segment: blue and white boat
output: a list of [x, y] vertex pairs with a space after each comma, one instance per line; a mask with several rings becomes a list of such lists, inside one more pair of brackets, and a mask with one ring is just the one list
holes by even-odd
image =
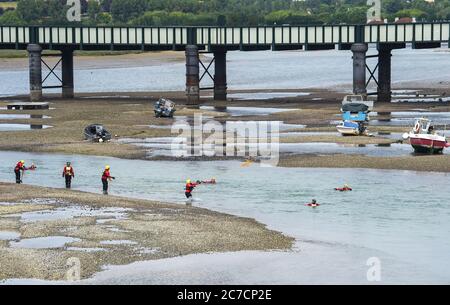
[[337, 125], [336, 127], [339, 133], [340, 133], [343, 135], [360, 135], [361, 131], [360, 130], [360, 126], [358, 123], [350, 121], [344, 121]]
[[373, 102], [364, 101], [362, 96], [346, 96], [343, 101], [341, 110], [342, 114], [342, 122], [336, 127], [339, 133], [346, 136], [349, 135], [368, 135], [367, 127], [369, 120], [369, 113], [373, 107]]

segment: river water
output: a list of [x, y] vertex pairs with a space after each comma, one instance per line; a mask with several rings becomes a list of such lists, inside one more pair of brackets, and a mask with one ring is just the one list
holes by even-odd
[[[244, 168], [236, 161], [204, 162], [165, 162], [129, 160], [102, 157], [0, 152], [0, 181], [14, 181], [12, 167], [20, 158], [37, 165], [36, 171], [26, 173], [24, 183], [53, 187], [63, 187], [64, 182], [60, 175], [66, 161], [72, 161], [76, 172], [75, 189], [101, 193], [100, 175], [104, 166], [108, 163], [117, 179], [111, 183], [111, 194], [179, 203], [184, 205], [183, 190], [185, 179], [217, 179], [218, 185], [200, 185], [193, 194], [196, 198], [194, 205], [242, 216], [255, 218], [271, 227], [296, 238], [296, 244], [293, 251], [249, 252], [195, 255], [151, 262], [141, 262], [128, 266], [112, 267], [94, 277], [94, 283], [239, 284], [272, 283], [286, 284], [307, 283], [367, 283], [367, 260], [375, 256], [381, 263], [381, 283], [450, 283], [450, 203], [448, 196], [450, 189], [450, 175], [441, 173], [355, 169], [262, 168], [256, 165]], [[347, 182], [354, 188], [354, 192], [342, 193], [333, 190]], [[314, 209], [305, 206], [313, 198], [323, 205]]]
[[[229, 52], [228, 59], [228, 84], [230, 89], [285, 89], [318, 88], [337, 89], [346, 91], [351, 89], [352, 75], [352, 55], [350, 51], [329, 50], [310, 52], [296, 51], [274, 52], [270, 51], [250, 52]], [[149, 64], [148, 66], [134, 67], [126, 66], [119, 68], [98, 67], [90, 69], [75, 69], [75, 92], [118, 92], [151, 91], [183, 91], [185, 87], [185, 62], [167, 62], [160, 65]], [[450, 78], [450, 53], [446, 47], [441, 49], [414, 50], [410, 48], [393, 51], [392, 66], [392, 79], [394, 83], [412, 83], [418, 86], [439, 86], [442, 81], [447, 85]], [[28, 93], [28, 73], [26, 69], [0, 70], [0, 96]], [[45, 85], [58, 85], [57, 80], [51, 76]], [[368, 64], [373, 68], [376, 63], [376, 59], [369, 59]], [[206, 77], [202, 86], [211, 86]], [[368, 54], [375, 54], [373, 47]]]

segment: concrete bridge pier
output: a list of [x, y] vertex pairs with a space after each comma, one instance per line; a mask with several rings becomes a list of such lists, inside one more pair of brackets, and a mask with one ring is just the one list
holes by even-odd
[[392, 54], [391, 54], [393, 47], [387, 45], [379, 44], [377, 48], [378, 50], [378, 83], [377, 102], [391, 102], [392, 93], [391, 90], [391, 60]]
[[30, 100], [33, 102], [42, 100], [42, 69], [41, 65], [42, 47], [37, 44], [28, 44], [27, 48], [29, 60], [29, 70], [30, 92]]
[[367, 95], [366, 82], [366, 54], [368, 50], [368, 45], [364, 43], [356, 43], [351, 46], [351, 50], [353, 53], [353, 93], [356, 94]]
[[62, 97], [65, 98], [74, 98], [74, 76], [73, 53], [73, 49], [65, 49], [61, 51], [62, 60], [61, 65], [62, 63]]
[[195, 105], [199, 104], [200, 100], [200, 76], [199, 74], [200, 70], [199, 63], [200, 65], [199, 56], [199, 48], [195, 45], [188, 45], [185, 52], [186, 56], [186, 87], [187, 105]]
[[226, 57], [227, 51], [218, 51], [214, 52], [215, 64], [214, 87], [214, 100], [223, 100], [221, 101], [227, 100], [227, 76], [226, 61]]

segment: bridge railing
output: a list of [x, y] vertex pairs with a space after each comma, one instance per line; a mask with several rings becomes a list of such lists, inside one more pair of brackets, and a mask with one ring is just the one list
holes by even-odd
[[364, 37], [363, 41], [367, 43], [394, 43], [398, 42], [402, 43], [423, 42], [446, 42], [450, 40], [450, 23], [441, 22], [439, 23], [422, 23], [400, 24], [382, 24], [364, 25]]
[[324, 44], [351, 43], [355, 42], [355, 26], [340, 25], [338, 26], [271, 26], [249, 27], [236, 27], [232, 28], [226, 27], [207, 27], [197, 28], [197, 43], [203, 45], [269, 45], [314, 44]]
[[266, 46], [289, 45], [328, 44], [349, 44], [357, 42], [376, 43], [442, 42], [450, 41], [450, 23], [445, 21], [440, 23], [383, 24], [363, 25], [282, 26], [234, 27], [61, 27], [39, 26], [34, 27], [14, 26], [0, 26], [0, 47], [9, 47], [35, 43], [47, 45], [59, 45], [100, 46], [104, 48], [118, 45], [137, 47], [154, 46], [165, 47], [195, 44], [208, 46]]

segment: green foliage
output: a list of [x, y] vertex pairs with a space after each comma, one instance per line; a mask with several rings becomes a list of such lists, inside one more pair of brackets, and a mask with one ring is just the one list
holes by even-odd
[[25, 23], [19, 16], [17, 12], [18, 11], [12, 11], [11, 10], [4, 12], [0, 17], [0, 24], [7, 25], [24, 25]]
[[419, 9], [405, 9], [398, 11], [395, 15], [395, 16], [400, 18], [405, 17], [415, 18], [420, 19], [425, 18], [427, 15], [427, 13]]
[[312, 15], [305, 12], [294, 11], [290, 10], [281, 10], [275, 11], [270, 13], [265, 16], [265, 20], [267, 24], [307, 24], [322, 23], [317, 17]]
[[119, 22], [124, 23], [130, 20], [139, 16], [147, 10], [149, 1], [145, 0], [112, 0], [111, 5], [111, 13], [114, 20]]
[[[215, 0], [82, 0], [83, 24], [94, 25], [152, 25], [156, 26], [179, 25], [209, 25], [232, 26], [265, 25], [282, 24], [311, 24], [366, 23], [367, 0]], [[21, 24], [68, 24], [65, 16], [67, 11], [66, 0], [18, 0], [16, 13], [8, 13], [3, 22], [14, 20]], [[397, 17], [414, 17], [425, 21], [450, 20], [450, 0], [435, 0], [434, 4], [422, 0], [382, 0], [382, 17], [392, 21]]]

